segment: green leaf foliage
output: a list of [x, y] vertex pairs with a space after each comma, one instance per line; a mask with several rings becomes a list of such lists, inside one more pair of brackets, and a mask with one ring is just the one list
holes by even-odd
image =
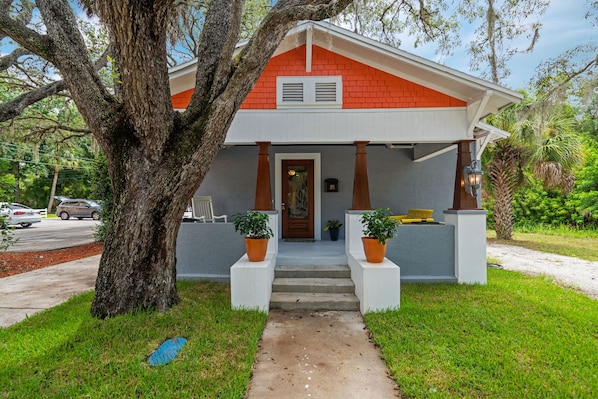
[[18, 238], [15, 238], [13, 234], [15, 226], [9, 226], [6, 222], [6, 216], [0, 214], [0, 250], [6, 250], [18, 240]]
[[384, 245], [388, 239], [393, 238], [396, 231], [397, 221], [391, 217], [390, 208], [383, 209], [379, 208], [372, 211], [365, 212], [360, 219], [364, 226], [363, 233], [366, 236], [376, 238]]
[[233, 216], [234, 220], [233, 221], [236, 231], [249, 238], [254, 238], [258, 239], [265, 238], [269, 239], [274, 236], [272, 229], [268, 226], [269, 217], [266, 213], [255, 211], [248, 211], [244, 213], [238, 213]]

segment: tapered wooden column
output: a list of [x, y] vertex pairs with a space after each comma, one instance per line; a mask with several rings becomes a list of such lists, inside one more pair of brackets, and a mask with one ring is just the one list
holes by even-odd
[[256, 142], [259, 147], [258, 166], [255, 197], [254, 210], [272, 210], [272, 201], [270, 175], [269, 154], [268, 149], [271, 143], [269, 142]]
[[454, 191], [453, 210], [464, 210], [479, 209], [477, 205], [477, 199], [465, 191], [465, 186], [463, 172], [464, 167], [471, 165], [471, 155], [470, 144], [474, 140], [465, 140], [454, 143], [458, 145], [457, 163], [456, 168]]
[[352, 210], [368, 210], [372, 209], [370, 202], [370, 197], [368, 175], [366, 153], [366, 146], [370, 141], [355, 141], [354, 144], [356, 147], [356, 155], [353, 194]]

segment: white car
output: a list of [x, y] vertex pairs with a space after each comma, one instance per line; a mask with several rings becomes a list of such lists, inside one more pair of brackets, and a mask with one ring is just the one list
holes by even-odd
[[0, 205], [0, 216], [5, 217], [6, 224], [10, 226], [13, 225], [21, 225], [23, 228], [30, 227], [33, 223], [37, 223], [41, 222], [41, 211], [33, 209], [21, 204], [15, 203], [8, 203], [2, 202]]

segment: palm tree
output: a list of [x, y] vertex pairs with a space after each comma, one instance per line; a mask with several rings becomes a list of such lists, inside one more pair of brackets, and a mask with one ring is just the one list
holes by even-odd
[[534, 176], [542, 181], [546, 188], [559, 189], [565, 193], [569, 193], [573, 188], [575, 179], [571, 171], [576, 166], [580, 164], [583, 159], [581, 150], [582, 144], [578, 136], [573, 132], [576, 122], [573, 116], [567, 115], [561, 111], [550, 114], [545, 122], [538, 120], [532, 129], [538, 138], [538, 145], [533, 147], [535, 149], [530, 158]]
[[486, 156], [490, 160], [485, 163], [487, 180], [486, 191], [491, 193], [494, 198], [494, 226], [498, 239], [511, 239], [513, 226], [513, 196], [517, 187], [523, 183], [523, 167], [527, 160], [524, 148], [518, 140], [516, 134], [520, 129], [520, 124], [517, 118], [517, 111], [520, 106], [512, 106], [491, 117], [489, 121], [492, 125], [511, 133], [510, 137], [496, 143], [488, 149]]
[[533, 106], [536, 101], [526, 95], [522, 103], [504, 110], [489, 120], [491, 124], [512, 134], [509, 138], [499, 142], [489, 149], [488, 155], [490, 159], [486, 164], [487, 173], [489, 177], [490, 191], [494, 196], [495, 203], [494, 207], [495, 229], [498, 239], [508, 240], [512, 239], [513, 222], [513, 196], [517, 188], [525, 183], [524, 171], [531, 170], [536, 179], [540, 179], [546, 188], [559, 189], [565, 193], [570, 192], [575, 181], [571, 170], [582, 161], [581, 142], [573, 130], [576, 122], [570, 109], [562, 105], [553, 106], [548, 109]]

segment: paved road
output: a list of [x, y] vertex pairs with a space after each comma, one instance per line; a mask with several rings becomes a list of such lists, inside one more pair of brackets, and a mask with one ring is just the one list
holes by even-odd
[[63, 220], [59, 219], [42, 219], [42, 223], [36, 223], [28, 228], [17, 227], [14, 231], [14, 237], [18, 239], [17, 243], [9, 248], [8, 251], [20, 252], [33, 251], [39, 251], [70, 247], [89, 243], [94, 241], [94, 234], [96, 227], [101, 223], [90, 219], [84, 219], [80, 220], [76, 219]]

